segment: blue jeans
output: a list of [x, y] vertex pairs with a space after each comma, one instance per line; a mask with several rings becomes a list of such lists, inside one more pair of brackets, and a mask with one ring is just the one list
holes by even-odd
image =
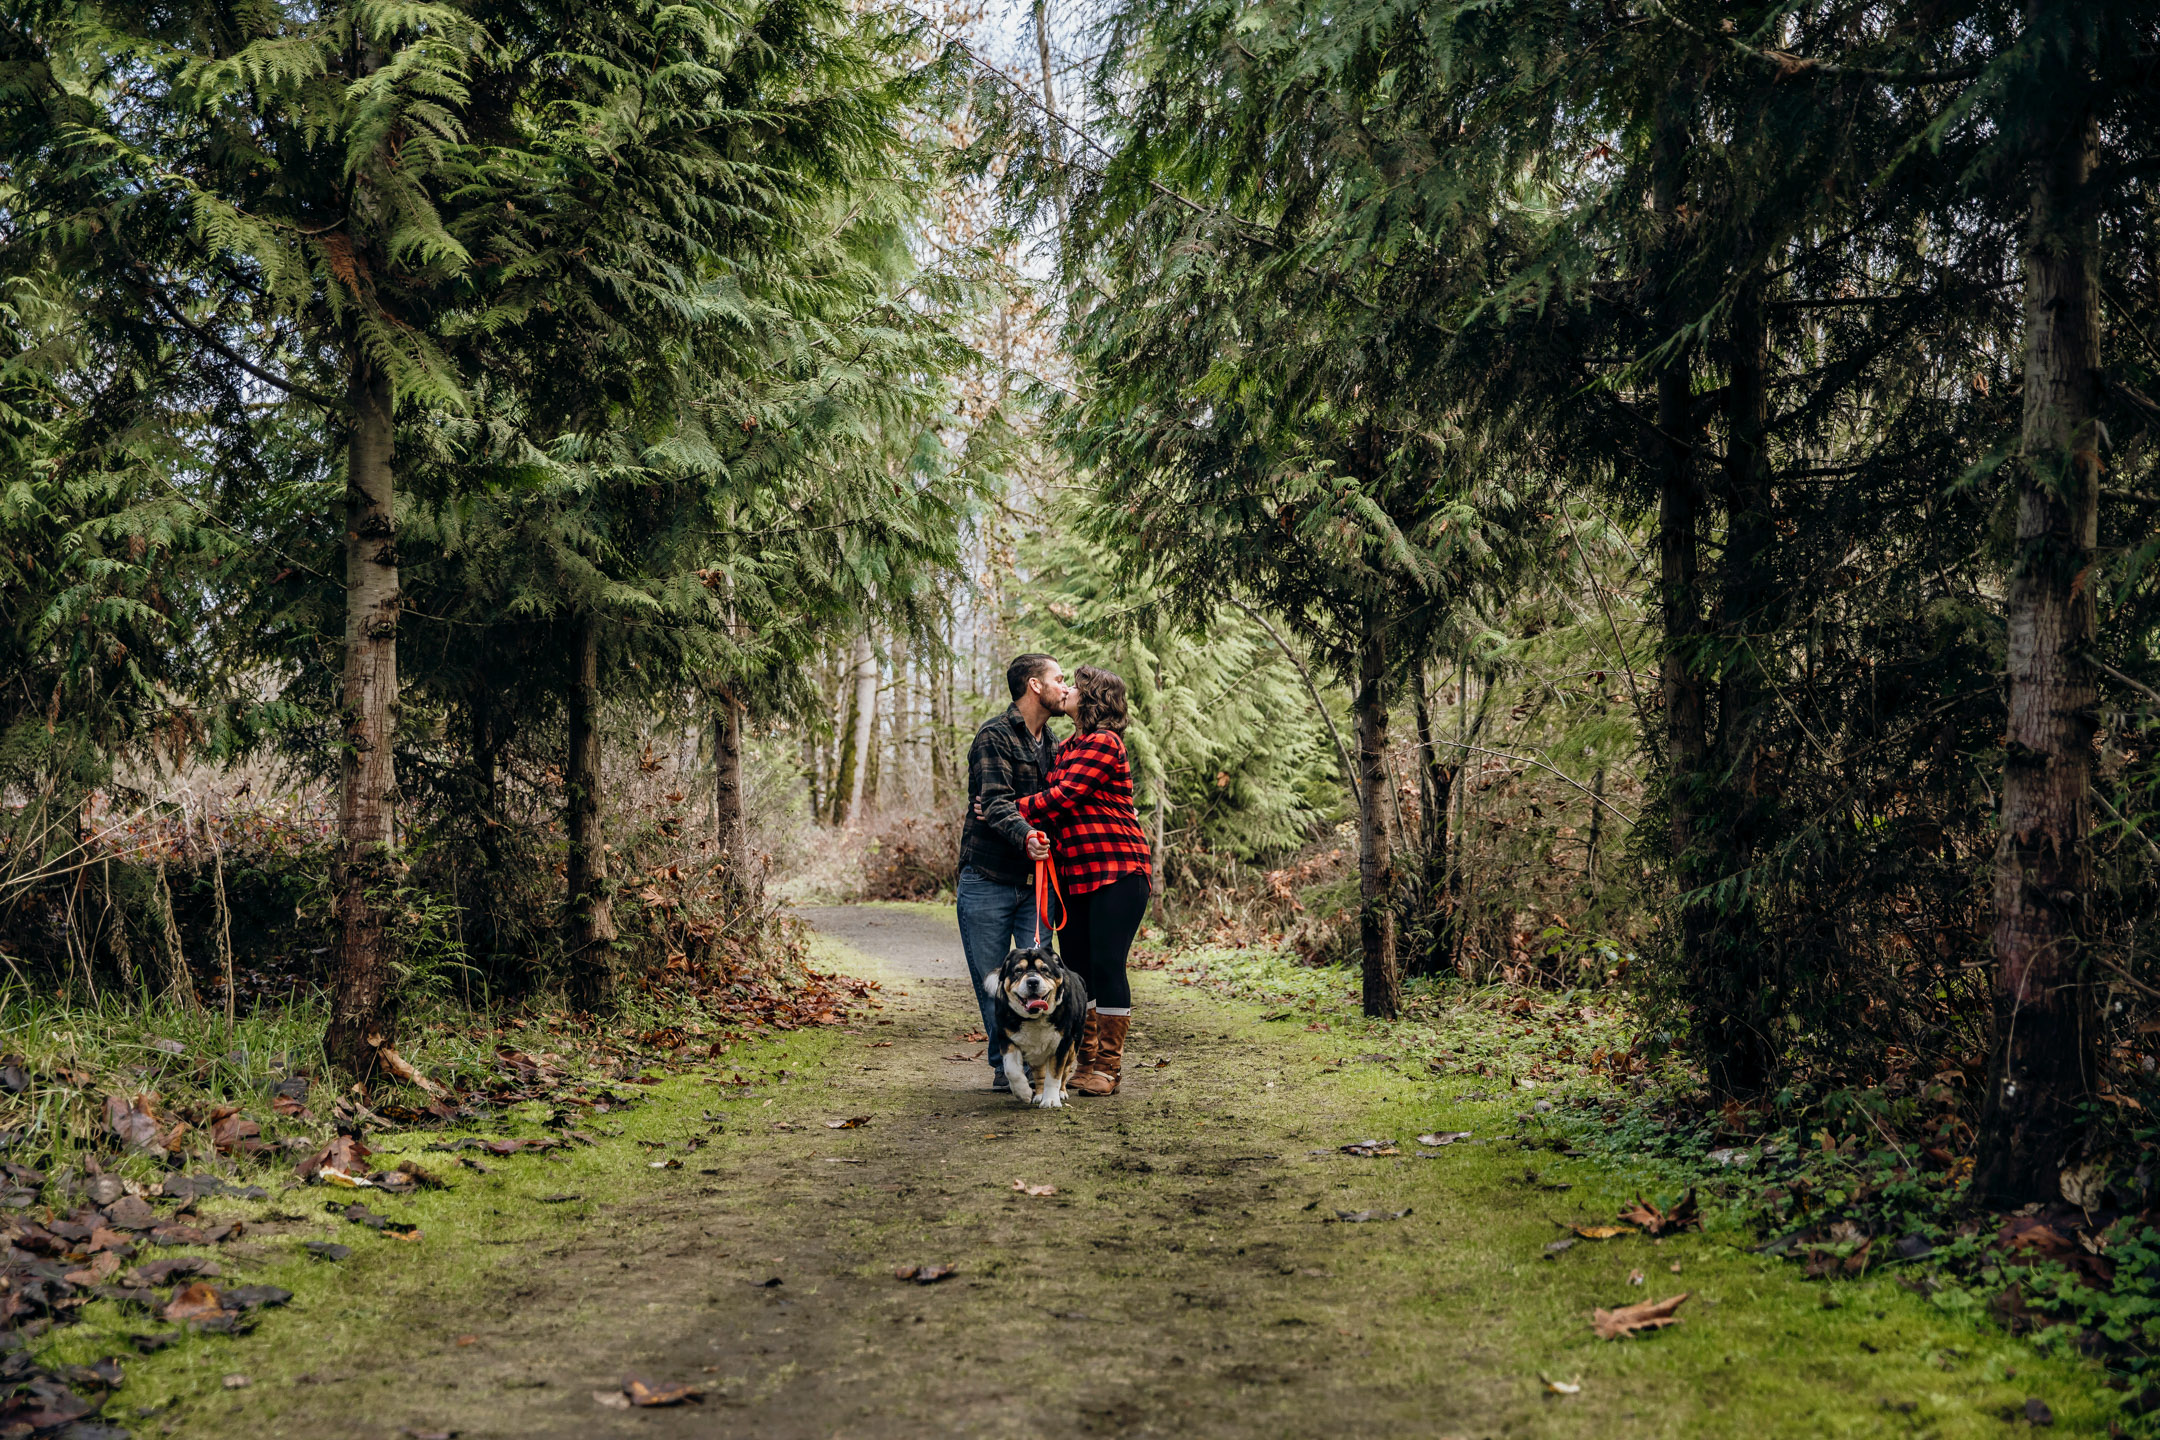
[[964, 955], [987, 1039], [987, 1057], [994, 1082], [1002, 1076], [1002, 1054], [1005, 1047], [997, 1015], [997, 1003], [983, 988], [986, 979], [998, 972], [1011, 948], [1025, 948], [1036, 944], [1040, 926], [1032, 887], [1011, 886], [987, 879], [972, 867], [962, 868], [956, 883], [956, 908]]

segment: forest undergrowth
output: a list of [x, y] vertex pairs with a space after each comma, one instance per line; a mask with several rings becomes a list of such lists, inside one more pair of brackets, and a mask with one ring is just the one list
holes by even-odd
[[[1624, 1229], [1720, 1228], [1743, 1233], [1756, 1253], [1785, 1259], [1824, 1287], [1823, 1306], [1838, 1307], [1838, 1283], [1886, 1274], [1945, 1314], [2025, 1340], [2044, 1353], [2085, 1355], [2105, 1367], [2107, 1387], [2123, 1392], [2123, 1418], [2110, 1433], [2160, 1435], [2160, 1195], [2150, 1157], [2159, 1135], [2138, 1103], [2094, 1107], [2095, 1156], [2068, 1187], [2083, 1201], [1994, 1211], [1971, 1194], [1973, 1117], [1967, 1071], [1889, 1076], [1876, 1086], [1798, 1084], [1750, 1106], [1716, 1098], [1687, 1058], [1660, 1043], [1626, 993], [1610, 986], [1544, 988], [1433, 979], [1408, 984], [1401, 1016], [1392, 1022], [1358, 1016], [1355, 971], [1311, 966], [1264, 944], [1143, 951], [1137, 964], [1166, 970], [1172, 983], [1270, 1005], [1268, 1023], [1369, 1037], [1386, 1051], [1358, 1057], [1432, 1079], [1477, 1077], [1470, 1099], [1517, 1099], [1532, 1143], [1636, 1177], [1642, 1201], [1616, 1222]], [[1593, 1233], [1558, 1236], [1558, 1249], [1606, 1237]]]

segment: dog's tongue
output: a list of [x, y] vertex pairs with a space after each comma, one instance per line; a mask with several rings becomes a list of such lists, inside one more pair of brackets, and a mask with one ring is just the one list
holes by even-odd
[[1039, 1013], [1047, 1011], [1050, 1007], [1050, 1002], [1044, 999], [1029, 1000], [1027, 1008], [1030, 1013]]

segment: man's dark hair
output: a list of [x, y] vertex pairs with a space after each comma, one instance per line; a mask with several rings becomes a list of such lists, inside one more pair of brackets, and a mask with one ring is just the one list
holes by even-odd
[[1026, 691], [1029, 681], [1041, 675], [1054, 666], [1054, 657], [1040, 653], [1022, 654], [1012, 661], [1007, 670], [1008, 684], [1012, 699], [1016, 702]]

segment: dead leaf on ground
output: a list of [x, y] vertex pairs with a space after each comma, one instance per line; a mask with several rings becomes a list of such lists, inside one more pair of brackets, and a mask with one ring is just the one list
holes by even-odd
[[1601, 1339], [1614, 1340], [1644, 1331], [1679, 1323], [1675, 1312], [1688, 1297], [1687, 1291], [1664, 1300], [1640, 1303], [1611, 1310], [1596, 1309], [1593, 1314], [1594, 1329]]
[[891, 1048], [895, 1042], [887, 1041], [871, 1043], [867, 1048]]
[[624, 1379], [624, 1392], [633, 1406], [643, 1408], [667, 1407], [702, 1400], [702, 1388], [687, 1383], [650, 1381], [633, 1376]]
[[615, 1409], [627, 1410], [632, 1407], [629, 1397], [620, 1391], [601, 1391], [597, 1390], [592, 1393], [594, 1401], [602, 1406]]
[[1669, 1211], [1663, 1211], [1639, 1195], [1634, 1205], [1622, 1211], [1619, 1218], [1638, 1226], [1646, 1233], [1654, 1236], [1674, 1233], [1701, 1223], [1694, 1189], [1690, 1188]]
[[1419, 1145], [1431, 1147], [1442, 1147], [1471, 1138], [1472, 1132], [1437, 1132], [1419, 1135], [1418, 1140]]
[[219, 1154], [230, 1154], [236, 1149], [247, 1149], [247, 1142], [257, 1140], [261, 1133], [259, 1124], [241, 1117], [236, 1106], [218, 1106], [210, 1114], [210, 1135], [213, 1147]]
[[1578, 1225], [1573, 1227], [1574, 1234], [1579, 1238], [1596, 1241], [1601, 1241], [1635, 1233], [1630, 1227], [1619, 1225]]
[[129, 1149], [142, 1150], [158, 1147], [159, 1131], [154, 1112], [155, 1097], [146, 1093], [131, 1098], [116, 1094], [108, 1097], [105, 1103], [105, 1116], [108, 1125]]
[[1400, 1151], [1393, 1141], [1378, 1139], [1368, 1139], [1339, 1147], [1343, 1153], [1364, 1158], [1398, 1155]]
[[957, 1037], [963, 1043], [984, 1042], [988, 1038], [983, 1031], [977, 1030], [969, 1032]]
[[911, 1280], [919, 1284], [933, 1284], [954, 1274], [957, 1267], [950, 1265], [910, 1265], [897, 1268], [894, 1277], [904, 1280]]
[[1044, 1197], [1057, 1195], [1057, 1186], [1050, 1184], [1033, 1185], [1021, 1179], [1015, 1178], [1012, 1182], [1012, 1190], [1031, 1196]]
[[302, 1247], [316, 1259], [333, 1262], [342, 1261], [350, 1256], [352, 1252], [349, 1246], [332, 1242], [318, 1241], [307, 1241]]
[[1554, 1381], [1542, 1372], [1538, 1372], [1538, 1378], [1544, 1390], [1551, 1395], [1570, 1396], [1579, 1394], [1582, 1388], [1580, 1381]]
[[160, 1312], [161, 1318], [176, 1322], [214, 1317], [225, 1313], [217, 1289], [207, 1282], [197, 1281], [180, 1289]]
[[1632, 1270], [1627, 1281], [1632, 1286], [1642, 1286], [1645, 1282], [1644, 1272], [1639, 1270]]
[[364, 1174], [366, 1170], [365, 1160], [373, 1153], [356, 1135], [338, 1134], [324, 1148], [299, 1164], [295, 1170], [301, 1179], [311, 1179], [326, 1168], [347, 1176]]
[[224, 1389], [240, 1389], [249, 1387], [252, 1383], [251, 1377], [244, 1374], [226, 1374], [221, 1381]]
[[1398, 1220], [1406, 1217], [1413, 1213], [1411, 1207], [1391, 1212], [1373, 1210], [1349, 1211], [1336, 1210], [1332, 1223], [1365, 1223], [1378, 1220]]
[[1560, 1254], [1573, 1247], [1578, 1242], [1572, 1237], [1567, 1237], [1547, 1244], [1544, 1248], [1543, 1254], [1545, 1259], [1555, 1259]]
[[872, 1117], [865, 1115], [836, 1120], [829, 1120], [825, 1122], [826, 1128], [841, 1129], [860, 1128], [869, 1124]]

